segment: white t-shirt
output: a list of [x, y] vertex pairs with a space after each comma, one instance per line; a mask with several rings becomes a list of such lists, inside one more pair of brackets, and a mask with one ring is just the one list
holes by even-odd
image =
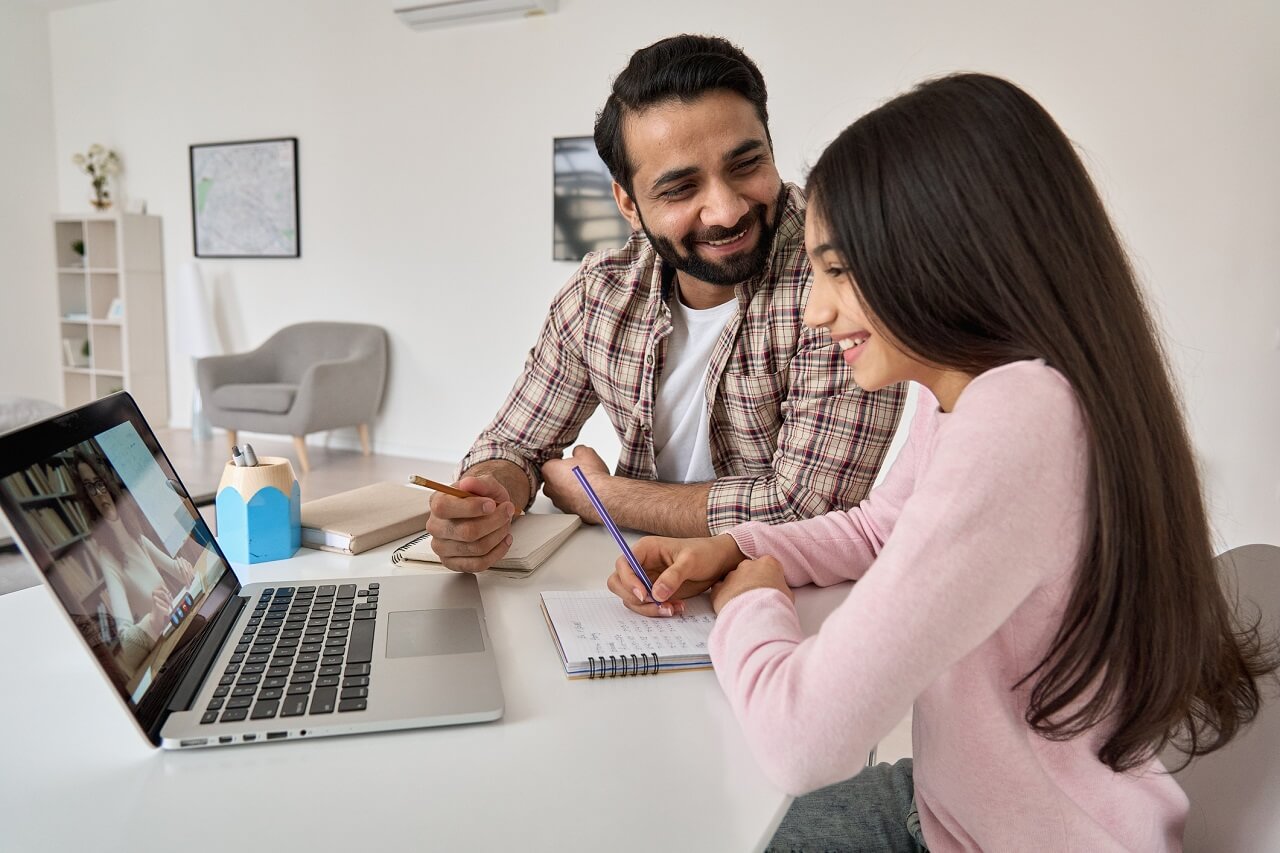
[[667, 339], [663, 371], [657, 382], [653, 429], [656, 471], [660, 481], [680, 483], [706, 482], [716, 478], [709, 443], [709, 415], [705, 400], [705, 384], [711, 354], [720, 335], [739, 307], [735, 298], [712, 308], [696, 310], [684, 305], [677, 296], [672, 302], [672, 331]]

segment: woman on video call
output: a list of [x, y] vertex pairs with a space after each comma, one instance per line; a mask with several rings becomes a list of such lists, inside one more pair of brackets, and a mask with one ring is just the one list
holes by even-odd
[[174, 597], [195, 578], [195, 568], [185, 557], [167, 555], [144, 531], [140, 511], [130, 496], [120, 490], [85, 453], [77, 453], [75, 486], [82, 504], [88, 512], [91, 534], [87, 548], [101, 570], [106, 586], [105, 599], [116, 626], [121, 646], [121, 664], [131, 671], [150, 653], [167, 622]]

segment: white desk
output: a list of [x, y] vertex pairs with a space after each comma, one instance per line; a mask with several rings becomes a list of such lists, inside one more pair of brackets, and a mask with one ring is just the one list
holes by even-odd
[[[505, 718], [486, 724], [169, 753], [153, 749], [141, 738], [43, 588], [32, 588], [0, 597], [0, 849], [114, 851], [268, 849], [293, 851], [416, 850], [676, 850], [743, 851], [763, 848], [791, 800], [765, 780], [752, 758], [711, 670], [602, 681], [567, 680], [537, 602], [540, 590], [599, 588], [612, 568], [617, 548], [602, 527], [582, 528], [533, 576], [522, 580], [482, 574], [480, 583], [506, 701]], [[242, 581], [294, 581], [421, 572], [391, 565], [389, 546], [352, 558], [302, 548], [294, 559], [240, 568]], [[809, 632], [848, 593], [846, 586], [800, 590], [801, 618]]]

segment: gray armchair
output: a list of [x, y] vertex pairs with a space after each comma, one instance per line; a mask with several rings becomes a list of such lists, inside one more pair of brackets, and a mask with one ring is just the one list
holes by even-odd
[[209, 423], [227, 430], [230, 444], [237, 444], [237, 430], [292, 435], [303, 473], [310, 471], [304, 437], [311, 432], [358, 425], [363, 452], [370, 453], [368, 426], [380, 406], [387, 372], [387, 343], [384, 329], [372, 325], [334, 322], [310, 322], [288, 326], [275, 333], [254, 351], [197, 360], [197, 379]]

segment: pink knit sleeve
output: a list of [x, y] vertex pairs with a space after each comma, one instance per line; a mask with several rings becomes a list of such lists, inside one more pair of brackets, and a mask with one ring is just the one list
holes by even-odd
[[[870, 749], [939, 675], [990, 637], [1037, 587], [1073, 567], [1082, 526], [1087, 454], [1083, 429], [1072, 392], [1059, 375], [1040, 364], [1039, 370], [1013, 371], [975, 380], [935, 433], [933, 454], [917, 473], [914, 491], [902, 504], [891, 534], [879, 549], [874, 564], [814, 637], [803, 637], [792, 603], [777, 590], [756, 590], [739, 596], [721, 610], [710, 643], [716, 672], [761, 767], [787, 792], [803, 793], [856, 775]], [[848, 549], [870, 549], [867, 526], [831, 527], [826, 541], [813, 537], [783, 558], [803, 557], [815, 578], [822, 553], [832, 562], [842, 562]], [[856, 541], [840, 541], [838, 532], [852, 528]]]
[[861, 577], [875, 559], [896, 523], [904, 503], [914, 489], [920, 447], [930, 442], [937, 424], [937, 401], [931, 393], [921, 387], [908, 438], [885, 478], [858, 506], [846, 511], [837, 511], [802, 521], [773, 526], [755, 522], [743, 524], [728, 531], [744, 554], [753, 559], [766, 555], [772, 555], [784, 565], [788, 585], [795, 587], [811, 584], [826, 586]]

